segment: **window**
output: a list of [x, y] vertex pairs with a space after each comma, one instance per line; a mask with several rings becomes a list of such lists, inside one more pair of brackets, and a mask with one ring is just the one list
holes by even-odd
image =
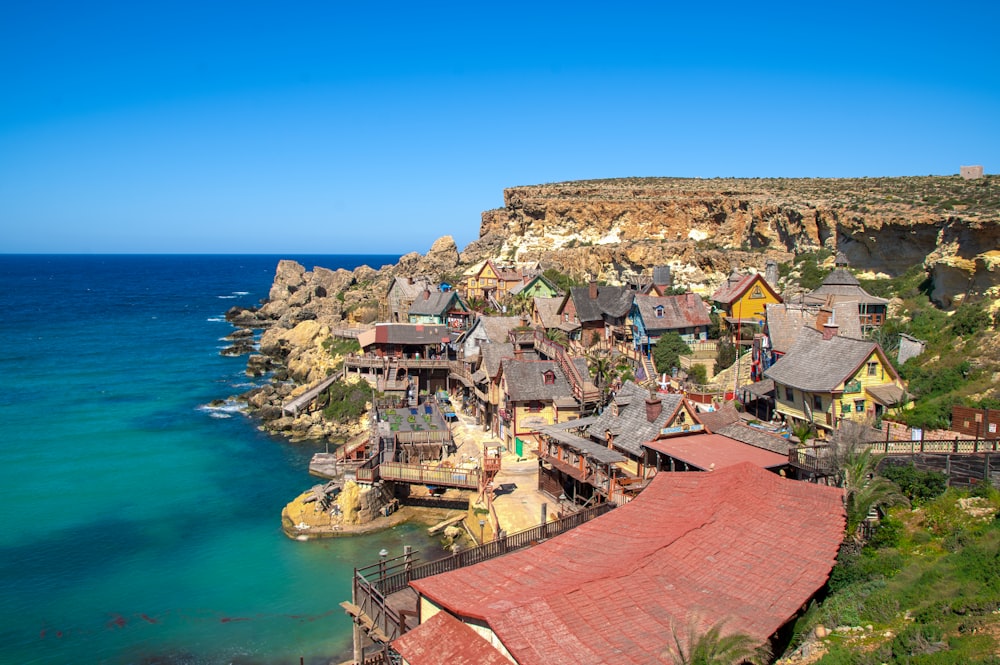
[[528, 403], [528, 412], [532, 413], [536, 413], [541, 412], [543, 406], [541, 402], [536, 401], [532, 401]]
[[785, 389], [785, 397], [787, 401], [794, 401], [794, 389], [786, 386]]
[[869, 377], [877, 376], [878, 374], [879, 365], [878, 362], [873, 361], [867, 363], [867, 372]]
[[662, 306], [658, 306], [654, 309], [655, 317], [658, 318], [662, 318], [663, 316], [664, 309]]
[[763, 291], [759, 285], [756, 285], [752, 290], [750, 296], [751, 299], [761, 299], [765, 297]]
[[854, 403], [855, 409], [854, 409], [856, 413], [864, 413], [865, 409], [865, 400], [855, 400]]
[[555, 373], [550, 370], [543, 373], [543, 380], [545, 385], [551, 385], [555, 383]]
[[841, 402], [840, 409], [842, 414], [849, 414], [851, 411], [851, 403], [847, 400], [842, 400]]
[[821, 411], [823, 408], [822, 397], [819, 395], [813, 395], [813, 408]]

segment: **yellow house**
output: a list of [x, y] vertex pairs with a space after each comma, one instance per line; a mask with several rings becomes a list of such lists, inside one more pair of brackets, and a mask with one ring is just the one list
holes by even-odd
[[496, 299], [505, 294], [511, 289], [522, 282], [521, 273], [511, 267], [501, 266], [491, 260], [487, 260], [475, 270], [471, 270], [465, 274], [465, 293], [467, 299], [478, 299], [486, 301], [492, 297]]
[[500, 415], [502, 429], [501, 436], [511, 449], [516, 449], [517, 440], [533, 436], [543, 426], [565, 422], [580, 417], [580, 404], [574, 396], [571, 385], [557, 362], [509, 358], [502, 362], [499, 385], [502, 396]]
[[836, 336], [837, 325], [827, 324], [822, 332], [807, 327], [803, 329], [795, 343], [764, 375], [774, 381], [776, 411], [790, 422], [810, 422], [822, 430], [835, 430], [843, 419], [874, 423], [889, 409], [903, 406], [906, 400], [904, 385], [879, 345], [875, 342]]
[[782, 299], [760, 274], [741, 275], [734, 271], [723, 285], [712, 295], [711, 299], [716, 308], [722, 312], [726, 322], [732, 330], [738, 331], [741, 324], [762, 326], [766, 319], [766, 305], [782, 303]]

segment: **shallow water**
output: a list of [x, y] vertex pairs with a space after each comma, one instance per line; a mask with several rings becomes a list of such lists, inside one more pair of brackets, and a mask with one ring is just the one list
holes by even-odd
[[[383, 546], [395, 554], [406, 543], [421, 551], [433, 549], [422, 529], [405, 525], [377, 534], [304, 543], [288, 540], [280, 530], [280, 508], [315, 481], [306, 472], [314, 448], [259, 433], [254, 422], [231, 408], [209, 409], [206, 403], [245, 391], [253, 384], [244, 374], [245, 358], [221, 358], [222, 338], [233, 329], [222, 318], [228, 307], [252, 305], [267, 295], [279, 256], [0, 256], [0, 290], [3, 306], [0, 409], [5, 426], [0, 448], [0, 645], [0, 661], [12, 663], [278, 663], [323, 662], [349, 653], [350, 623], [338, 602], [349, 598], [352, 567], [372, 563]], [[377, 268], [395, 257], [292, 257], [308, 267], [349, 268], [364, 262]]]

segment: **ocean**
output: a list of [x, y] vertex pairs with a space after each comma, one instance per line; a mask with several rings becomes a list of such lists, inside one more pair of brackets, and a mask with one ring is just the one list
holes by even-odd
[[351, 623], [338, 603], [349, 598], [352, 568], [374, 562], [383, 547], [395, 556], [407, 544], [429, 553], [436, 548], [420, 527], [405, 525], [371, 535], [306, 542], [291, 541], [280, 530], [280, 511], [287, 502], [315, 483], [306, 466], [317, 445], [293, 444], [258, 431], [255, 422], [230, 405], [209, 409], [208, 403], [244, 392], [256, 384], [244, 375], [245, 359], [219, 356], [231, 328], [223, 314], [233, 305], [250, 306], [266, 298], [279, 258], [295, 259], [307, 267], [352, 268], [365, 263], [375, 268], [395, 261], [395, 256], [1, 255], [0, 264], [1, 339], [0, 370], [7, 386], [0, 394], [3, 435], [0, 444], [0, 662], [23, 664], [99, 663], [156, 665], [325, 663], [349, 658]]

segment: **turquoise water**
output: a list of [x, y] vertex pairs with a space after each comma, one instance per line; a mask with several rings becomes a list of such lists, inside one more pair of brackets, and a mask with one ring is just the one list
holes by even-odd
[[[280, 531], [280, 509], [315, 481], [305, 472], [314, 448], [258, 433], [254, 422], [231, 409], [206, 409], [207, 402], [243, 392], [253, 385], [243, 373], [245, 358], [223, 358], [218, 353], [232, 328], [222, 318], [229, 306], [254, 304], [268, 293], [278, 256], [0, 256], [0, 298], [3, 304], [0, 409], [4, 427], [0, 450], [0, 663], [300, 663], [323, 663], [349, 655], [350, 623], [338, 603], [349, 598], [351, 569], [375, 561], [380, 548], [399, 553], [405, 543], [429, 552], [431, 546], [420, 528], [403, 526], [374, 535], [304, 543], [288, 540]], [[363, 262], [378, 268], [395, 257], [292, 257], [308, 267], [351, 268]]]

